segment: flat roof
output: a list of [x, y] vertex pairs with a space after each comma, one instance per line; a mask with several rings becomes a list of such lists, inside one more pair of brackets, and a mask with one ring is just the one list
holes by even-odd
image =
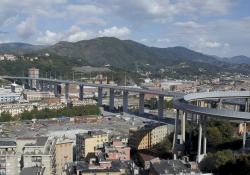
[[46, 143], [48, 139], [48, 137], [33, 137], [36, 139], [36, 143], [34, 145], [33, 143], [29, 144], [25, 144], [25, 146], [44, 146]]
[[39, 175], [43, 175], [45, 168], [37, 167], [26, 167], [28, 168], [23, 168], [20, 174], [21, 175], [37, 175], [38, 173], [42, 173]]
[[6, 147], [10, 146], [11, 147], [16, 146], [16, 142], [14, 141], [2, 141], [4, 140], [0, 141], [0, 147]]

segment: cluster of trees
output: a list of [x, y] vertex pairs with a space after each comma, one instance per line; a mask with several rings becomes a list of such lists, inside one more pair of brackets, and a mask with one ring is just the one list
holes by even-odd
[[159, 152], [159, 156], [163, 158], [170, 158], [172, 157], [172, 153], [173, 139], [174, 133], [170, 133], [172, 134], [166, 136], [163, 141], [155, 145], [154, 148], [156, 150]]
[[11, 115], [10, 113], [6, 112], [2, 112], [0, 115], [0, 122], [7, 122], [15, 120], [14, 119]]
[[85, 105], [81, 106], [71, 106], [59, 109], [49, 109], [37, 110], [36, 108], [30, 111], [25, 111], [22, 113], [16, 116], [12, 117], [11, 114], [4, 112], [2, 113], [0, 118], [0, 122], [6, 122], [16, 120], [25, 120], [38, 119], [42, 119], [55, 118], [61, 116], [65, 116], [70, 117], [75, 116], [94, 115], [100, 115], [100, 109], [95, 105]]
[[237, 126], [233, 124], [228, 121], [224, 120], [211, 120], [208, 122], [207, 133], [208, 145], [214, 147], [220, 147], [225, 144], [234, 141], [239, 138], [235, 136], [235, 133]]
[[[242, 144], [241, 139], [238, 135], [234, 134], [236, 133], [237, 126], [236, 125], [225, 120], [221, 120], [209, 119], [207, 122], [207, 141], [208, 151], [220, 150], [227, 149], [236, 149], [234, 150], [241, 148]], [[187, 147], [194, 151], [197, 149], [198, 143], [198, 127], [197, 127], [192, 130], [194, 132], [186, 134], [187, 138], [185, 139], [189, 141], [189, 135], [192, 134], [192, 143], [188, 142], [187, 144], [192, 144], [191, 146], [189, 145]], [[187, 131], [190, 131], [189, 126], [190, 128], [189, 124], [187, 127]]]
[[204, 160], [200, 163], [200, 167], [203, 172], [205, 172], [223, 175], [224, 174], [239, 175], [249, 175], [250, 173], [250, 155], [249, 153], [245, 154], [236, 154], [231, 150], [222, 150], [224, 151], [219, 151], [215, 153], [208, 153], [208, 154]]

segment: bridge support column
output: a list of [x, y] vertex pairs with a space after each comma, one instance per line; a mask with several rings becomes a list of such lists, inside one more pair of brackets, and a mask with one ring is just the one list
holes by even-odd
[[64, 91], [65, 99], [68, 100], [69, 96], [69, 84], [67, 83], [65, 83]]
[[183, 144], [185, 143], [185, 134], [186, 120], [187, 114], [185, 111], [182, 116], [181, 125], [181, 137], [182, 135], [181, 139], [182, 137], [181, 144]]
[[192, 148], [192, 143], [193, 143], [192, 139], [193, 129], [194, 115], [195, 114], [191, 114], [190, 128], [188, 129], [190, 129], [189, 132], [189, 139], [190, 147], [190, 151]]
[[45, 80], [43, 84], [44, 86], [44, 91], [48, 92], [48, 82], [46, 81]]
[[109, 110], [112, 111], [114, 110], [114, 89], [110, 88], [109, 101]]
[[203, 132], [203, 153], [205, 156], [207, 152], [206, 148], [207, 150], [207, 136], [206, 138], [207, 132], [207, 116], [204, 116], [203, 119], [203, 129], [204, 127]]
[[248, 98], [246, 98], [245, 103], [245, 112], [249, 112], [249, 102]]
[[222, 109], [223, 101], [222, 97], [221, 99], [220, 97], [218, 104], [218, 109]]
[[29, 89], [33, 89], [33, 81], [32, 80], [28, 80], [28, 83]]
[[174, 149], [176, 144], [177, 144], [178, 135], [179, 129], [179, 109], [177, 109], [176, 112], [175, 124], [174, 133], [173, 148]]
[[56, 83], [54, 83], [54, 94], [56, 98], [58, 95], [58, 84]]
[[144, 113], [144, 93], [140, 93], [139, 96], [139, 115], [143, 115]]
[[102, 87], [98, 87], [98, 106], [102, 106]]
[[81, 83], [79, 86], [79, 100], [83, 101], [84, 97], [84, 87]]
[[39, 90], [39, 87], [40, 83], [37, 79], [36, 81], [36, 90]]
[[49, 91], [52, 92], [53, 92], [53, 83], [51, 82], [49, 82]]
[[44, 81], [40, 81], [40, 91], [44, 91]]
[[164, 109], [163, 111], [164, 105], [164, 96], [160, 95], [159, 94], [158, 105], [158, 119], [159, 119], [163, 118], [164, 114]]
[[123, 91], [123, 112], [126, 112], [127, 114], [128, 110], [128, 91]]
[[199, 126], [198, 141], [198, 145], [197, 158], [197, 162], [200, 162], [201, 160], [201, 146], [202, 142], [201, 144], [202, 138], [202, 125], [201, 116], [199, 116]]
[[246, 122], [244, 122], [243, 127], [243, 147], [241, 148], [245, 149], [246, 141]]

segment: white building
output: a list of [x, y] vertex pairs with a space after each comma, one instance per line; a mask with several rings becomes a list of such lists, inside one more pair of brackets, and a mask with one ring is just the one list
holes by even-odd
[[14, 175], [18, 174], [18, 161], [16, 149], [17, 146], [15, 141], [7, 140], [5, 140], [1, 139], [0, 144], [0, 174], [3, 175]]

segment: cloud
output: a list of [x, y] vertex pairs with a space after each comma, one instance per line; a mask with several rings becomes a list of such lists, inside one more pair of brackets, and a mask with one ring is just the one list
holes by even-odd
[[86, 16], [95, 15], [99, 15], [104, 13], [103, 9], [95, 5], [91, 4], [71, 4], [67, 6], [66, 9], [70, 14], [81, 15], [88, 15]]
[[66, 34], [66, 36], [64, 36], [64, 40], [72, 42], [76, 42], [77, 41], [86, 39], [90, 38], [90, 34], [91, 36], [90, 32], [86, 31], [82, 31], [80, 27], [76, 26], [72, 26]]
[[60, 41], [64, 41], [75, 42], [77, 41], [91, 38], [94, 35], [89, 31], [85, 31], [80, 28], [81, 27], [75, 26], [71, 26], [67, 31], [60, 33], [59, 31], [58, 33], [48, 30], [43, 34], [42, 34], [37, 38], [37, 42], [38, 42], [41, 44], [54, 44]]
[[107, 21], [103, 20], [105, 19], [95, 17], [91, 17], [89, 18], [82, 18], [77, 21], [78, 24], [83, 25], [106, 25], [107, 23]]
[[99, 36], [117, 37], [118, 38], [126, 38], [131, 34], [131, 30], [129, 28], [125, 27], [118, 28], [117, 26], [112, 26], [114, 27], [104, 29], [99, 31], [98, 32]]
[[179, 0], [174, 1], [168, 0], [136, 0], [138, 1], [130, 0], [125, 1], [121, 0], [107, 0], [103, 5], [112, 9], [112, 13], [116, 13], [117, 15], [130, 20], [136, 23], [141, 23], [147, 21], [151, 21], [159, 23], [165, 23], [170, 22], [176, 18], [184, 15], [186, 17], [199, 18], [210, 15], [215, 16], [226, 15], [230, 10], [233, 5], [232, 0], [187, 0], [189, 1]]
[[16, 28], [18, 36], [24, 39], [28, 39], [29, 38], [36, 33], [37, 29], [36, 28], [36, 19], [33, 17], [32, 17], [25, 19], [25, 20], [18, 24]]

